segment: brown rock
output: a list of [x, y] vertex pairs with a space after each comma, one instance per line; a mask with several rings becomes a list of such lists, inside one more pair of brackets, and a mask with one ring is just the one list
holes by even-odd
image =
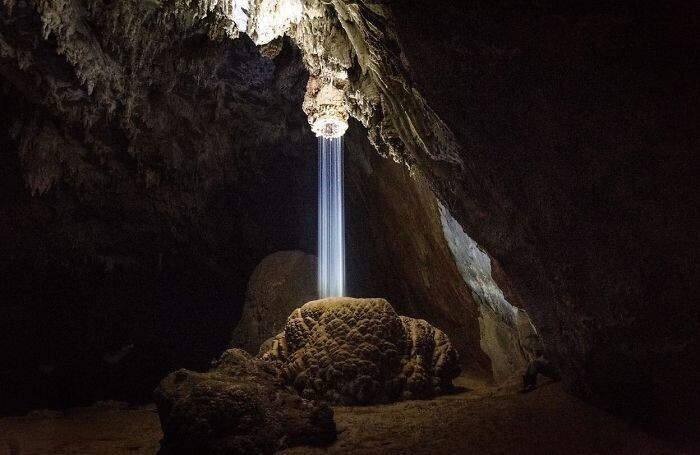
[[322, 444], [332, 442], [337, 435], [332, 410], [326, 405], [303, 399], [282, 385], [272, 364], [254, 359], [245, 352], [237, 349], [230, 349], [224, 353], [211, 370], [205, 373], [198, 373], [182, 369], [172, 373], [163, 380], [154, 393], [164, 435], [159, 454], [249, 454], [272, 453], [283, 448], [301, 444]]
[[308, 302], [289, 317], [285, 330], [278, 335], [262, 358], [274, 361], [282, 371], [287, 382], [293, 385], [303, 397], [321, 399], [334, 403], [351, 404], [364, 404], [396, 401], [401, 398], [424, 398], [445, 391], [459, 372], [457, 353], [444, 333], [424, 321], [399, 316], [385, 299], [330, 298]]
[[255, 269], [249, 281], [242, 316], [232, 334], [230, 346], [243, 349], [252, 354], [256, 354], [263, 343], [268, 339], [274, 336], [283, 328], [290, 313], [294, 310], [317, 296], [316, 257], [299, 251], [281, 251], [272, 254], [263, 259]]

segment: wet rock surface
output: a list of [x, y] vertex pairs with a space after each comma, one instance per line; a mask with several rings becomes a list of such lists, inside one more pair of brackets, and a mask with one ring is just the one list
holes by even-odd
[[445, 334], [425, 321], [399, 316], [385, 299], [328, 298], [307, 303], [290, 315], [283, 332], [276, 336], [269, 350], [262, 354], [262, 358], [274, 362], [282, 371], [286, 382], [292, 384], [303, 397], [320, 399], [339, 404], [365, 404], [390, 402], [405, 398], [426, 398], [449, 390], [453, 379], [459, 374], [458, 356]]
[[244, 351], [232, 349], [225, 352], [208, 372], [203, 373], [181, 370], [172, 373], [162, 381], [155, 393], [156, 402], [163, 432], [160, 455], [173, 454], [270, 454], [286, 447], [302, 444], [326, 444], [335, 440], [336, 430], [331, 408], [326, 405], [302, 399], [293, 391], [286, 389], [279, 378], [279, 373], [271, 363], [254, 359]]

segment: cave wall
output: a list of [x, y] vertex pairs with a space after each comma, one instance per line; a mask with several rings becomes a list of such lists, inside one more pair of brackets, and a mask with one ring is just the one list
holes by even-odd
[[499, 383], [515, 382], [519, 384], [530, 359], [536, 357], [535, 351], [541, 346], [541, 341], [525, 309], [514, 305], [506, 299], [494, 276], [491, 258], [464, 230], [441, 203], [437, 202], [441, 224], [445, 240], [461, 276], [478, 306], [479, 316], [480, 345], [491, 361], [492, 376]]
[[458, 350], [463, 368], [473, 371], [485, 371], [499, 384], [518, 383], [539, 338], [525, 310], [509, 302], [493, 277], [501, 278], [497, 265], [492, 268], [492, 259], [468, 235], [437, 198], [421, 176], [413, 175], [407, 167], [388, 158], [380, 157], [367, 139], [366, 130], [356, 122], [352, 122], [345, 138], [347, 214], [347, 242], [349, 294], [366, 297], [383, 295], [403, 314], [425, 319], [444, 330]]
[[[240, 310], [250, 272], [263, 257], [281, 249], [315, 250], [315, 142], [300, 107], [307, 76], [296, 49], [287, 43], [278, 50], [276, 61], [263, 57], [249, 39], [214, 39], [206, 33], [207, 17], [199, 23], [179, 24], [167, 39], [145, 21], [138, 30], [140, 41], [128, 41], [126, 27], [108, 28], [104, 18], [123, 17], [125, 5], [86, 1], [77, 19], [66, 12], [59, 20], [76, 20], [73, 29], [45, 33], [38, 5], [23, 3], [0, 7], [0, 163], [0, 220], [2, 285], [0, 289], [2, 352], [0, 411], [15, 412], [39, 406], [62, 407], [105, 399], [150, 400], [153, 388], [166, 373], [183, 366], [201, 370], [224, 349]], [[143, 50], [149, 38], [159, 42], [157, 49]]]
[[549, 356], [560, 366], [569, 389], [604, 406], [654, 426], [665, 421], [668, 429], [692, 428], [698, 413], [697, 368], [700, 353], [697, 306], [691, 303], [697, 281], [697, 205], [696, 186], [697, 162], [698, 87], [696, 73], [698, 7], [694, 2], [616, 2], [612, 4], [573, 4], [557, 2], [440, 2], [418, 0], [392, 3], [396, 30], [416, 87], [461, 143], [464, 168], [445, 172], [443, 162], [421, 165], [426, 177], [454, 218], [495, 260], [510, 284], [503, 286], [509, 301], [522, 301], [544, 340]]
[[345, 138], [346, 218], [346, 245], [348, 294], [355, 297], [382, 297], [387, 299], [401, 315], [425, 319], [445, 332], [459, 352], [462, 365], [466, 368], [490, 371], [491, 362], [480, 346], [479, 306], [460, 274], [443, 234], [437, 200], [424, 181], [412, 177], [405, 166], [378, 155], [367, 139], [366, 129], [353, 121]]

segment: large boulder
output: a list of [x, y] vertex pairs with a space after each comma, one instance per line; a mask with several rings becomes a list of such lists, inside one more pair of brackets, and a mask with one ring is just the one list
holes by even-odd
[[243, 349], [252, 354], [256, 354], [263, 343], [278, 333], [284, 326], [289, 315], [306, 302], [317, 298], [317, 276], [316, 272], [317, 260], [315, 256], [299, 251], [280, 251], [265, 257], [255, 269], [249, 281], [242, 316], [232, 334], [230, 346]]
[[338, 404], [364, 404], [390, 402], [405, 398], [426, 398], [445, 391], [451, 387], [451, 381], [459, 374], [458, 355], [445, 334], [425, 321], [399, 316], [385, 299], [328, 298], [309, 302], [293, 312], [281, 333], [277, 335], [262, 358], [278, 365], [287, 383], [292, 384], [304, 398], [321, 399]]
[[272, 453], [283, 448], [301, 444], [309, 445], [330, 443], [336, 438], [336, 431], [332, 409], [326, 405], [300, 398], [293, 390], [286, 389], [279, 378], [280, 374], [272, 363], [254, 359], [243, 350], [231, 349], [223, 354], [210, 371], [199, 373], [182, 369], [172, 373], [163, 380], [154, 393], [164, 435], [161, 445], [160, 454], [249, 454]]

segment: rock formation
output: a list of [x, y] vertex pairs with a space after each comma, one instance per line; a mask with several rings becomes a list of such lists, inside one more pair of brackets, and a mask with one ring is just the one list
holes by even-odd
[[254, 356], [265, 341], [274, 336], [283, 328], [289, 315], [303, 304], [316, 298], [317, 294], [317, 261], [315, 256], [306, 254], [300, 251], [281, 251], [268, 256], [256, 267], [249, 281], [242, 315], [232, 334], [230, 346], [243, 349]]
[[211, 453], [222, 454], [269, 453], [298, 444], [315, 445], [334, 441], [336, 433], [332, 409], [318, 401], [340, 404], [359, 404], [382, 403], [411, 398], [425, 398], [448, 391], [459, 371], [457, 354], [444, 333], [422, 320], [399, 316], [385, 299], [330, 298], [308, 302], [291, 313], [283, 330], [274, 339], [268, 349], [255, 358], [236, 348], [227, 350], [208, 372], [199, 373], [181, 369], [166, 376], [154, 393], [164, 435], [161, 446], [161, 454]]
[[459, 373], [457, 353], [443, 332], [424, 321], [397, 315], [391, 305], [383, 299], [328, 298], [307, 303], [292, 313], [284, 329], [273, 341], [268, 351], [262, 354], [262, 358], [274, 362], [282, 370], [286, 381], [294, 386], [304, 398], [320, 399], [339, 404], [365, 404], [391, 402], [403, 398], [425, 398], [447, 391], [451, 386], [451, 382]]
[[310, 445], [330, 443], [336, 438], [336, 431], [332, 410], [326, 405], [302, 399], [292, 391], [286, 390], [280, 380], [278, 371], [268, 362], [256, 360], [242, 350], [230, 349], [223, 354], [210, 371], [202, 374], [182, 369], [172, 373], [162, 381], [154, 393], [163, 431], [160, 454], [210, 454], [214, 455], [235, 454], [271, 454], [281, 449], [299, 444]]

